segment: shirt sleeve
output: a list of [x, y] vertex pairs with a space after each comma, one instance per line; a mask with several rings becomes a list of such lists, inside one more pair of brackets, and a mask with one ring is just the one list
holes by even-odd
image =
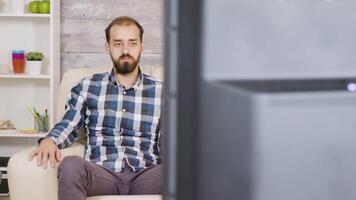
[[61, 121], [56, 124], [45, 138], [51, 138], [60, 149], [68, 147], [72, 145], [79, 137], [78, 131], [84, 124], [86, 116], [86, 92], [83, 91], [83, 81], [82, 81], [70, 90], [71, 91], [66, 103], [65, 107], [65, 111]]
[[164, 141], [163, 143], [161, 124], [161, 120], [159, 120], [158, 128], [158, 132], [157, 136], [155, 140], [155, 146], [154, 144], [156, 154], [159, 156], [158, 160], [158, 164], [161, 164], [163, 161], [163, 149], [164, 149], [163, 145]]
[[159, 163], [160, 165], [163, 161], [163, 148], [164, 150], [163, 143], [164, 143], [161, 135], [163, 133], [159, 132], [158, 138], [158, 142], [157, 146], [159, 158]]

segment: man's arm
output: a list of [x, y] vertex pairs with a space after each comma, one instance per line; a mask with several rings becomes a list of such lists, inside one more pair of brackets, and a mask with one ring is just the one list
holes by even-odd
[[78, 138], [78, 130], [83, 126], [85, 118], [86, 104], [86, 92], [83, 92], [83, 82], [80, 82], [77, 86], [73, 87], [70, 94], [69, 100], [67, 101], [65, 114], [60, 122], [56, 124], [47, 136], [39, 141], [39, 144], [35, 150], [29, 155], [29, 160], [33, 160], [33, 157], [37, 155], [37, 165], [46, 168], [47, 166], [48, 158], [53, 168], [61, 159], [59, 148], [64, 148], [69, 146], [75, 142]]

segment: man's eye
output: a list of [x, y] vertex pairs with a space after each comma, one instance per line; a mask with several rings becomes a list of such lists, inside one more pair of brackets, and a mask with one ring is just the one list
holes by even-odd
[[121, 43], [115, 43], [114, 46], [121, 46]]
[[137, 44], [137, 42], [131, 42], [131, 46], [136, 46]]

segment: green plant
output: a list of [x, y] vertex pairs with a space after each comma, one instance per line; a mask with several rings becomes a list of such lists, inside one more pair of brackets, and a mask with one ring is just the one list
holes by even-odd
[[28, 52], [26, 55], [26, 59], [29, 61], [39, 61], [43, 60], [44, 56], [42, 52]]

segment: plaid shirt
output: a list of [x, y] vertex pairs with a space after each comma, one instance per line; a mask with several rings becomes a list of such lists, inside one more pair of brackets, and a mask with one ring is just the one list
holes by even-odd
[[65, 113], [62, 120], [54, 126], [54, 127], [46, 137], [53, 139], [60, 149], [70, 146], [78, 139], [78, 130], [83, 126], [85, 126], [88, 138], [85, 150], [85, 159], [89, 161], [103, 166], [113, 171], [119, 172], [123, 171], [125, 159], [134, 171], [139, 171], [147, 167], [157, 164], [160, 157], [159, 144], [161, 116], [161, 104], [162, 82], [159, 81], [145, 74], [140, 71], [138, 81], [130, 88], [126, 89], [118, 83], [116, 79], [114, 67], [110, 72], [98, 74], [82, 79], [76, 86], [72, 88], [66, 107]]

